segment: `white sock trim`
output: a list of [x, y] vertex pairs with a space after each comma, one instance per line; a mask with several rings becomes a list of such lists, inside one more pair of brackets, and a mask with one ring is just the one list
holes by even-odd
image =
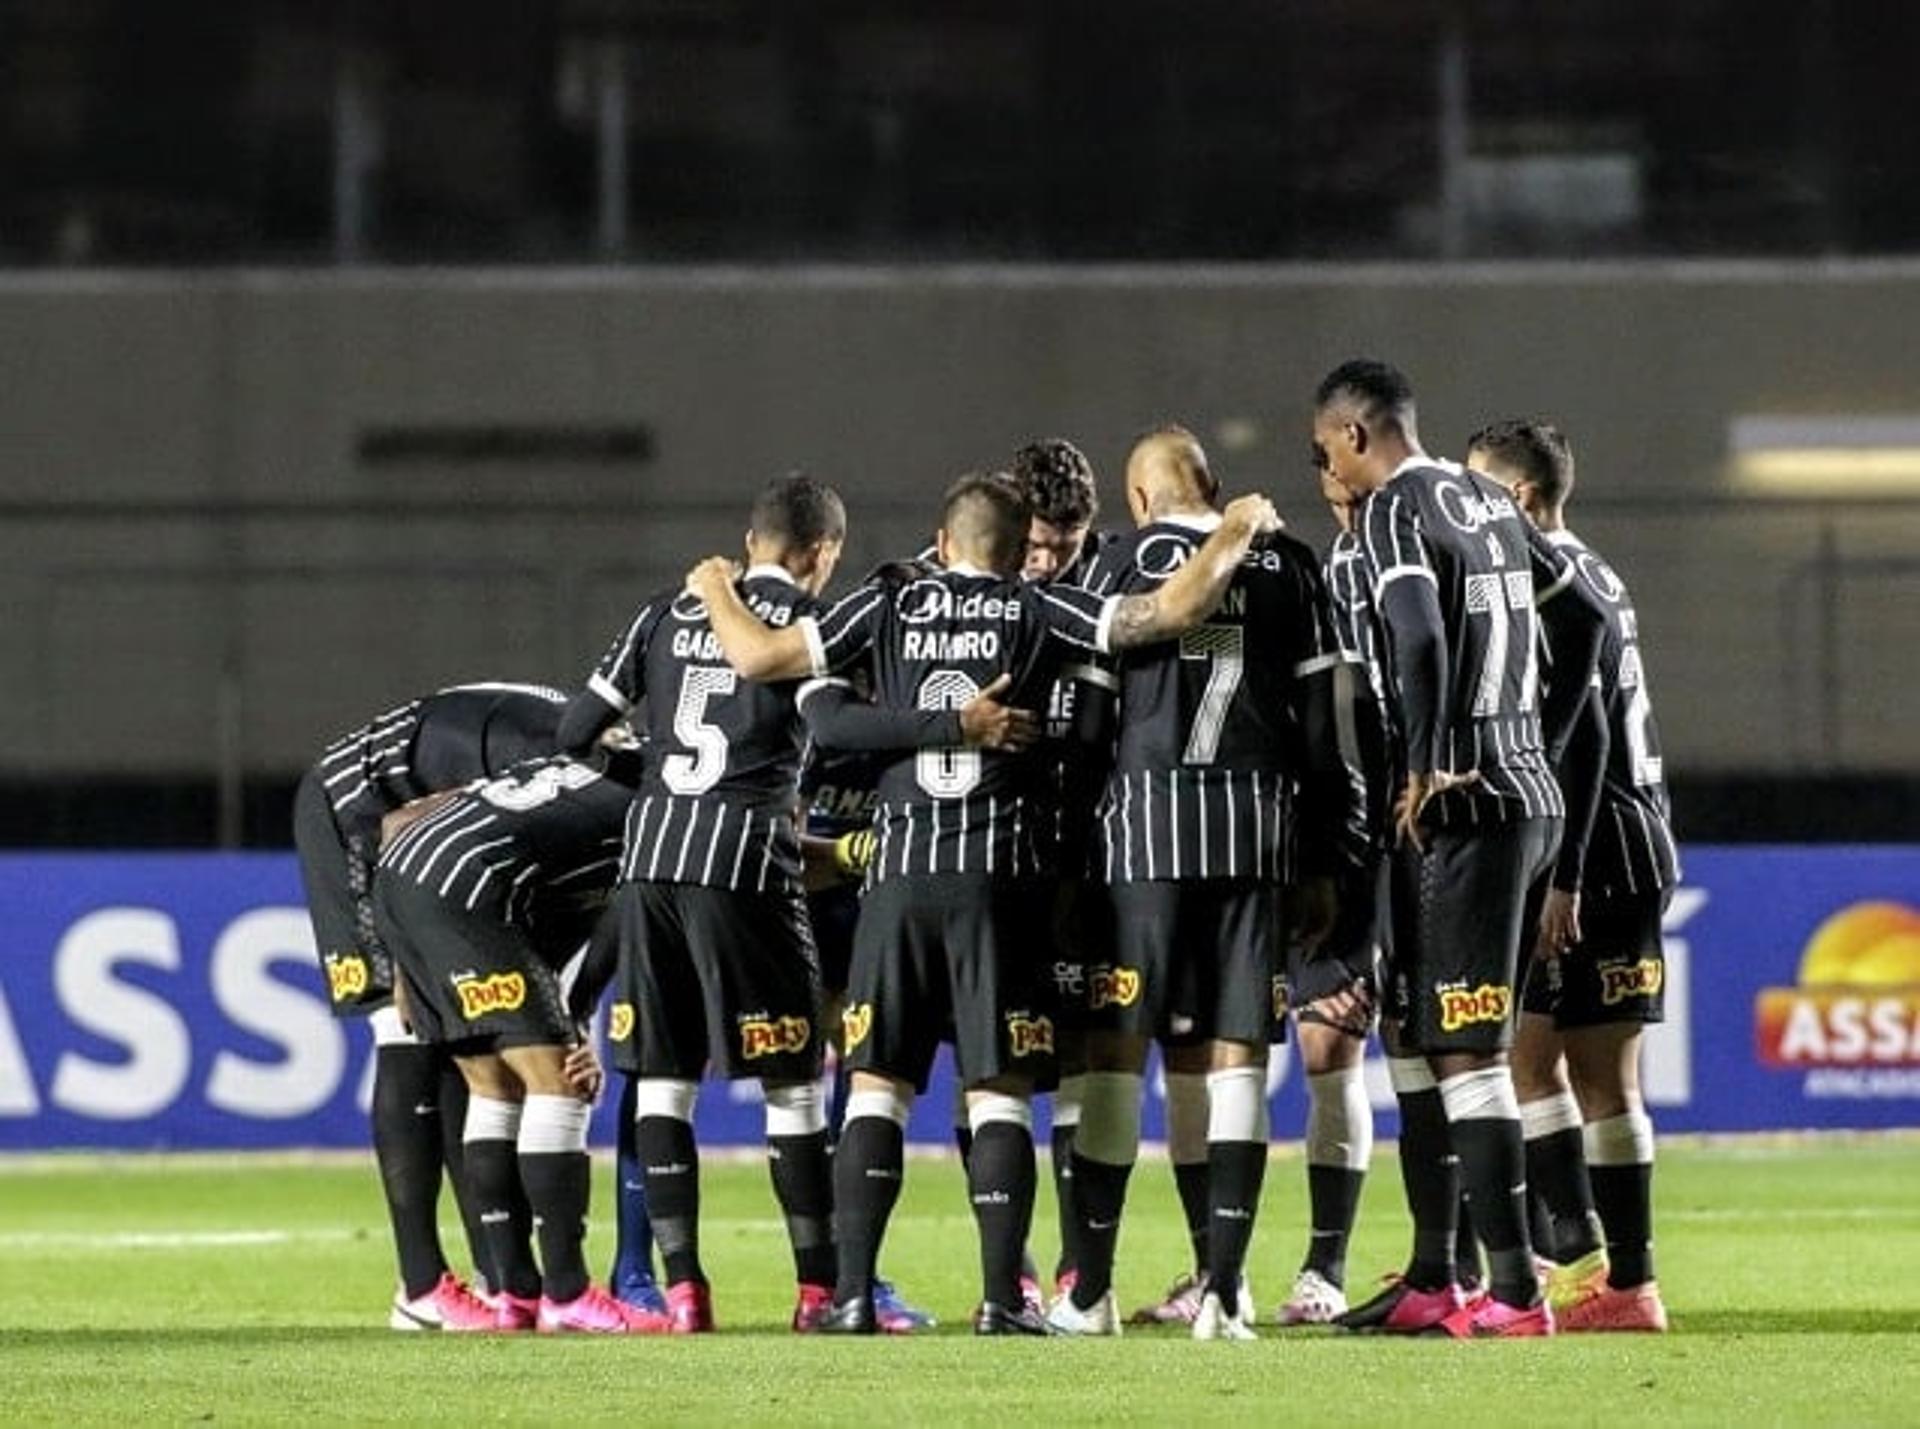
[[520, 1102], [500, 1100], [470, 1092], [463, 1129], [463, 1142], [496, 1141], [516, 1142], [522, 1121], [523, 1108]]
[[373, 1012], [369, 1019], [376, 1047], [421, 1045], [418, 1037], [407, 1030], [402, 1021], [398, 1008], [390, 1004]]
[[1076, 1155], [1110, 1166], [1132, 1166], [1137, 1159], [1139, 1146], [1143, 1076], [1138, 1073], [1105, 1071], [1086, 1073], [1082, 1080], [1082, 1105], [1074, 1145]]
[[574, 1097], [563, 1095], [530, 1094], [526, 1099], [517, 1141], [520, 1155], [585, 1153], [591, 1105]]
[[1210, 1071], [1206, 1077], [1209, 1104], [1207, 1142], [1267, 1142], [1270, 1138], [1270, 1115], [1265, 1086], [1265, 1068], [1261, 1066], [1245, 1066]]
[[1543, 1098], [1521, 1103], [1519, 1108], [1524, 1138], [1531, 1141], [1582, 1127], [1583, 1121], [1577, 1100], [1570, 1090], [1564, 1090]]
[[990, 1091], [975, 1091], [968, 1094], [969, 1123], [976, 1137], [986, 1125], [997, 1122], [1020, 1126], [1031, 1133], [1032, 1125], [1032, 1109], [1028, 1099]]
[[1503, 1065], [1494, 1065], [1456, 1074], [1440, 1081], [1439, 1086], [1449, 1123], [1477, 1119], [1519, 1121], [1520, 1111], [1509, 1068]]
[[1389, 1057], [1388, 1062], [1389, 1077], [1392, 1090], [1397, 1094], [1407, 1094], [1435, 1090], [1439, 1085], [1428, 1062], [1422, 1057]]
[[1052, 1093], [1051, 1124], [1057, 1128], [1078, 1127], [1082, 1118], [1087, 1077], [1098, 1074], [1084, 1073], [1062, 1077], [1056, 1090]]
[[1359, 1064], [1308, 1075], [1309, 1109], [1306, 1132], [1306, 1158], [1309, 1164], [1365, 1172], [1370, 1162], [1373, 1143], [1373, 1114], [1365, 1086], [1363, 1068]]
[[1656, 1158], [1656, 1140], [1652, 1120], [1642, 1108], [1636, 1108], [1620, 1115], [1589, 1124], [1584, 1131], [1585, 1155], [1590, 1166], [1621, 1166], [1653, 1163]]
[[1203, 1163], [1207, 1160], [1207, 1129], [1209, 1113], [1209, 1097], [1206, 1073], [1168, 1072], [1165, 1077], [1166, 1095], [1166, 1134], [1169, 1157], [1176, 1166]]
[[697, 1082], [665, 1078], [643, 1078], [636, 1082], [634, 1116], [636, 1121], [651, 1117], [664, 1117], [692, 1124], [699, 1088]]
[[881, 1090], [861, 1089], [852, 1091], [848, 1096], [845, 1119], [847, 1125], [863, 1117], [888, 1120], [903, 1130], [907, 1124], [911, 1109], [911, 1099], [907, 1096], [890, 1089]]
[[765, 1089], [766, 1134], [769, 1138], [806, 1136], [825, 1131], [826, 1126], [825, 1112], [819, 1085], [810, 1082]]

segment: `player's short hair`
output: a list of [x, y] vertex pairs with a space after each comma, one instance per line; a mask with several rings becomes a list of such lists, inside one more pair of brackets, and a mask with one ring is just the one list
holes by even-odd
[[1373, 359], [1353, 359], [1339, 365], [1323, 379], [1316, 391], [1315, 410], [1319, 411], [1335, 405], [1351, 406], [1367, 428], [1393, 427], [1410, 437], [1416, 428], [1416, 409], [1413, 389], [1406, 375], [1388, 363]]
[[1014, 455], [1010, 472], [1025, 492], [1030, 503], [1033, 517], [1065, 531], [1091, 524], [1098, 511], [1097, 482], [1091, 463], [1075, 444], [1063, 438], [1048, 438], [1023, 445]]
[[1551, 423], [1523, 419], [1495, 422], [1474, 433], [1467, 443], [1469, 453], [1482, 451], [1523, 472], [1548, 506], [1561, 506], [1571, 494], [1575, 480], [1575, 459], [1565, 435]]
[[822, 542], [845, 540], [847, 516], [841, 499], [833, 488], [803, 472], [792, 472], [772, 479], [763, 487], [752, 507], [749, 525], [753, 533], [791, 550], [801, 550]]
[[1020, 483], [1005, 472], [964, 474], [950, 486], [943, 500], [942, 526], [950, 540], [967, 548], [995, 571], [1017, 570], [1021, 566], [1034, 508]]

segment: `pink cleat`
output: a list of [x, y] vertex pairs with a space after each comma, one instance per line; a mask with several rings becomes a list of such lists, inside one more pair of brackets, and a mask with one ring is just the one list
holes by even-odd
[[1134, 1324], [1178, 1324], [1191, 1325], [1197, 1316], [1205, 1287], [1203, 1277], [1192, 1273], [1182, 1273], [1172, 1284], [1160, 1302], [1139, 1308], [1129, 1316], [1128, 1322]]
[[1545, 1300], [1530, 1308], [1512, 1306], [1483, 1294], [1444, 1318], [1430, 1333], [1440, 1333], [1458, 1339], [1547, 1337], [1554, 1335], [1556, 1327], [1552, 1311]]
[[665, 1333], [667, 1328], [665, 1317], [652, 1312], [631, 1307], [616, 1299], [602, 1286], [590, 1284], [582, 1294], [567, 1302], [556, 1302], [543, 1297], [538, 1306], [538, 1331], [543, 1334], [579, 1333], [608, 1334]]
[[794, 1333], [813, 1333], [834, 1309], [834, 1287], [801, 1282], [798, 1287], [798, 1296], [791, 1323]]
[[1433, 1290], [1417, 1289], [1395, 1275], [1390, 1278], [1386, 1289], [1369, 1300], [1336, 1317], [1331, 1323], [1353, 1332], [1410, 1335], [1420, 1334], [1436, 1327], [1471, 1304], [1455, 1283]]
[[499, 1332], [513, 1333], [534, 1331], [537, 1327], [541, 1299], [532, 1297], [519, 1297], [503, 1290], [493, 1296], [494, 1312], [494, 1329]]
[[1024, 1273], [1019, 1277], [1019, 1286], [1023, 1307], [1037, 1317], [1044, 1316], [1046, 1306], [1044, 1296], [1037, 1276]]
[[707, 1285], [697, 1281], [682, 1281], [669, 1286], [667, 1292], [669, 1332], [675, 1334], [711, 1333], [715, 1329], [710, 1290]]
[[1655, 1281], [1629, 1288], [1608, 1288], [1566, 1309], [1559, 1317], [1559, 1329], [1568, 1332], [1626, 1332], [1665, 1333], [1669, 1327], [1668, 1315]]
[[496, 1319], [491, 1308], [452, 1272], [448, 1270], [428, 1293], [411, 1299], [406, 1298], [403, 1290], [397, 1292], [390, 1311], [390, 1328], [400, 1331], [428, 1331], [469, 1332], [493, 1330]]

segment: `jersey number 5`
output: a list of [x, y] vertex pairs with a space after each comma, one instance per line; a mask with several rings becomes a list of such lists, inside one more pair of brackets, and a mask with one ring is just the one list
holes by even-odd
[[692, 753], [676, 752], [661, 761], [661, 779], [672, 793], [683, 796], [697, 796], [710, 790], [726, 772], [730, 745], [725, 732], [705, 719], [709, 699], [734, 693], [738, 675], [732, 668], [696, 666], [686, 669], [674, 713], [673, 730], [676, 739]]

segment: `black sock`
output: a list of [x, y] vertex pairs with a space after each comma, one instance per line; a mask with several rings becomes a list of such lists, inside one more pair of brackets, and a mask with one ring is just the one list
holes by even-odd
[[1204, 1272], [1210, 1256], [1210, 1232], [1211, 1212], [1208, 1161], [1173, 1163], [1173, 1172], [1189, 1235], [1195, 1273]]
[[1072, 1154], [1078, 1247], [1077, 1277], [1072, 1294], [1073, 1304], [1082, 1309], [1089, 1309], [1111, 1289], [1119, 1226], [1133, 1165], [1115, 1165]]
[[1478, 1289], [1484, 1280], [1485, 1270], [1482, 1261], [1479, 1237], [1475, 1233], [1471, 1208], [1466, 1190], [1462, 1186], [1458, 1199], [1454, 1257], [1454, 1279], [1463, 1289]]
[[1056, 1283], [1065, 1276], [1077, 1273], [1082, 1257], [1079, 1242], [1081, 1227], [1080, 1213], [1075, 1204], [1076, 1158], [1073, 1149], [1077, 1126], [1062, 1126], [1055, 1124], [1050, 1131], [1051, 1170], [1056, 1196], [1060, 1249], [1053, 1273]]
[[585, 1225], [590, 1193], [591, 1169], [588, 1155], [584, 1151], [523, 1153], [519, 1157], [520, 1176], [533, 1211], [545, 1295], [557, 1303], [572, 1301], [587, 1289], [589, 1278], [584, 1258]]
[[1582, 1129], [1577, 1126], [1525, 1140], [1526, 1175], [1531, 1193], [1545, 1205], [1548, 1213], [1548, 1239], [1535, 1238], [1536, 1247], [1556, 1261], [1570, 1264], [1601, 1246], [1600, 1226], [1585, 1158]]
[[1396, 1093], [1401, 1116], [1400, 1157], [1402, 1178], [1414, 1233], [1412, 1255], [1404, 1277], [1411, 1289], [1438, 1290], [1454, 1281], [1456, 1236], [1459, 1228], [1460, 1176], [1440, 1091], [1434, 1088]]
[[1336, 1286], [1344, 1286], [1347, 1248], [1366, 1172], [1343, 1167], [1310, 1164], [1307, 1168], [1310, 1208], [1310, 1246], [1304, 1269], [1311, 1269]]
[[492, 1289], [494, 1280], [486, 1234], [480, 1219], [480, 1208], [468, 1182], [465, 1164], [464, 1126], [469, 1095], [465, 1080], [451, 1057], [441, 1051], [438, 1100], [440, 1117], [442, 1155], [468, 1245], [469, 1255], [474, 1272]]
[[836, 1303], [871, 1297], [879, 1249], [901, 1188], [904, 1160], [904, 1134], [901, 1127], [885, 1116], [858, 1116], [846, 1122], [834, 1157], [834, 1222], [838, 1254]]
[[1609, 1285], [1617, 1289], [1637, 1287], [1655, 1279], [1651, 1229], [1651, 1206], [1652, 1162], [1591, 1166], [1590, 1171], [1592, 1189], [1604, 1227], [1610, 1263]]
[[836, 1057], [834, 1067], [832, 1084], [827, 1106], [827, 1127], [830, 1149], [838, 1143], [846, 1119], [847, 1102], [851, 1089], [851, 1075], [844, 1062], [844, 1058]]
[[706, 1281], [699, 1259], [698, 1224], [700, 1194], [698, 1157], [691, 1124], [672, 1116], [645, 1116], [636, 1122], [636, 1146], [643, 1170], [649, 1212], [668, 1284]]
[[1266, 1142], [1209, 1141], [1210, 1247], [1207, 1270], [1209, 1290], [1218, 1294], [1228, 1315], [1236, 1312], [1242, 1271], [1255, 1220], [1269, 1151]]
[[1475, 1229], [1488, 1254], [1489, 1288], [1495, 1299], [1524, 1308], [1538, 1302], [1539, 1290], [1527, 1225], [1525, 1169], [1526, 1157], [1521, 1125], [1517, 1117], [1471, 1117], [1452, 1123], [1451, 1130], [1471, 1199]]
[[466, 1143], [465, 1163], [469, 1181], [478, 1204], [489, 1251], [489, 1265], [500, 1277], [494, 1288], [523, 1299], [537, 1298], [542, 1292], [542, 1281], [531, 1250], [532, 1215], [521, 1179], [517, 1146], [507, 1140], [481, 1140]]
[[1529, 1192], [1527, 1200], [1527, 1214], [1530, 1240], [1537, 1253], [1551, 1259], [1556, 1259], [1553, 1215], [1546, 1199], [1535, 1182], [1532, 1149], [1529, 1142], [1528, 1151]]
[[391, 1045], [378, 1048], [371, 1112], [373, 1139], [405, 1294], [410, 1300], [431, 1291], [448, 1268], [439, 1242], [437, 1216], [443, 1153], [439, 1101], [440, 1059], [435, 1047], [416, 1045]]
[[969, 1166], [969, 1191], [980, 1239], [983, 1300], [1014, 1311], [1021, 1307], [1020, 1277], [1027, 1236], [1030, 1229], [1037, 1178], [1033, 1140], [1028, 1128], [1011, 1122], [990, 1121], [975, 1132]]
[[825, 1130], [801, 1136], [773, 1136], [768, 1138], [769, 1167], [775, 1194], [786, 1221], [798, 1282], [811, 1285], [834, 1286], [837, 1276], [832, 1231], [832, 1170]]

